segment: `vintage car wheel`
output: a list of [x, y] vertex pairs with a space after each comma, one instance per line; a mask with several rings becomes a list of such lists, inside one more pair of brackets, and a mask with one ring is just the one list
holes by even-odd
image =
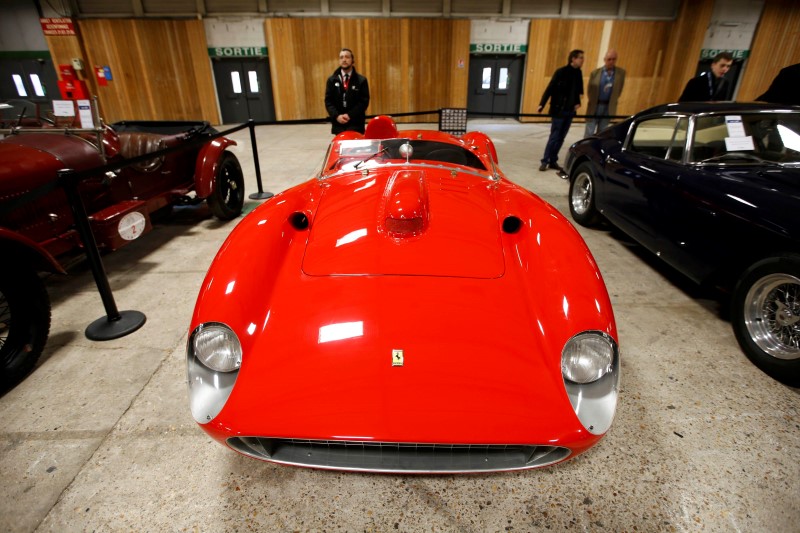
[[213, 214], [221, 220], [230, 220], [240, 215], [243, 208], [245, 191], [242, 171], [238, 160], [234, 154], [226, 151], [221, 156], [217, 169], [215, 179], [215, 187], [208, 199], [209, 206]]
[[44, 347], [49, 332], [51, 312], [49, 298], [44, 286], [37, 273], [29, 269], [0, 267], [0, 369], [0, 391], [16, 383], [32, 370]]
[[574, 220], [580, 224], [589, 227], [595, 225], [599, 222], [600, 216], [597, 210], [595, 202], [595, 179], [590, 163], [583, 163], [578, 166], [570, 183], [569, 196], [569, 204], [570, 212]]
[[763, 260], [750, 267], [739, 281], [734, 291], [732, 316], [734, 330], [738, 341], [746, 354], [755, 365], [774, 378], [790, 386], [800, 386], [800, 255], [789, 254]]

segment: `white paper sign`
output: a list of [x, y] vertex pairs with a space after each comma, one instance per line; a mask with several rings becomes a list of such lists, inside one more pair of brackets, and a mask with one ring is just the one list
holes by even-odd
[[94, 126], [91, 108], [91, 104], [89, 100], [78, 100], [77, 103], [78, 104], [79, 116], [82, 128], [89, 129], [94, 128]]
[[728, 134], [731, 137], [745, 137], [746, 135], [741, 116], [730, 115], [725, 117]]
[[75, 113], [74, 102], [70, 100], [53, 100], [53, 110], [54, 116], [61, 117], [74, 117]]
[[752, 136], [747, 136], [743, 137], [726, 137], [725, 140], [726, 150], [730, 152], [733, 151], [750, 151], [755, 150], [753, 138]]

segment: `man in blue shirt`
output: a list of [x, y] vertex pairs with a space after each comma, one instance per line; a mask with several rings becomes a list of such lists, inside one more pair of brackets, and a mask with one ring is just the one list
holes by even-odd
[[584, 52], [580, 50], [574, 50], [570, 52], [567, 65], [556, 70], [541, 99], [537, 112], [541, 113], [549, 98], [550, 100], [551, 131], [539, 169], [542, 172], [548, 169], [562, 170], [557, 161], [559, 151], [569, 130], [572, 120], [581, 104], [581, 97], [583, 93], [583, 81], [581, 69], [584, 59]]
[[617, 102], [625, 82], [625, 70], [616, 66], [618, 55], [615, 49], [609, 49], [604, 58], [604, 66], [593, 71], [590, 76], [587, 88], [588, 97], [586, 115], [587, 115], [585, 137], [592, 135], [606, 128], [611, 120], [606, 117], [616, 115], [617, 111]]

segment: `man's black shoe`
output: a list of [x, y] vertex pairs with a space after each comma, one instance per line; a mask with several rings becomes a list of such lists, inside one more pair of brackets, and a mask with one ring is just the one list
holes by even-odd
[[539, 171], [546, 171], [548, 169], [548, 165], [546, 163], [542, 163], [539, 168]]
[[561, 167], [556, 163], [550, 163], [548, 166], [548, 168], [553, 169], [557, 171], [563, 171], [563, 168]]

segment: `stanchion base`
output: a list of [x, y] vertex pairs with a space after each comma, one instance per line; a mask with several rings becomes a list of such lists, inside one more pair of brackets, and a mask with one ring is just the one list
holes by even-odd
[[121, 318], [111, 322], [106, 315], [94, 321], [86, 328], [85, 333], [86, 337], [91, 340], [100, 341], [110, 340], [122, 337], [134, 332], [143, 326], [146, 321], [146, 317], [143, 313], [134, 310], [120, 311]]
[[266, 199], [270, 198], [274, 196], [274, 193], [268, 192], [257, 192], [249, 195], [249, 198], [259, 200]]

